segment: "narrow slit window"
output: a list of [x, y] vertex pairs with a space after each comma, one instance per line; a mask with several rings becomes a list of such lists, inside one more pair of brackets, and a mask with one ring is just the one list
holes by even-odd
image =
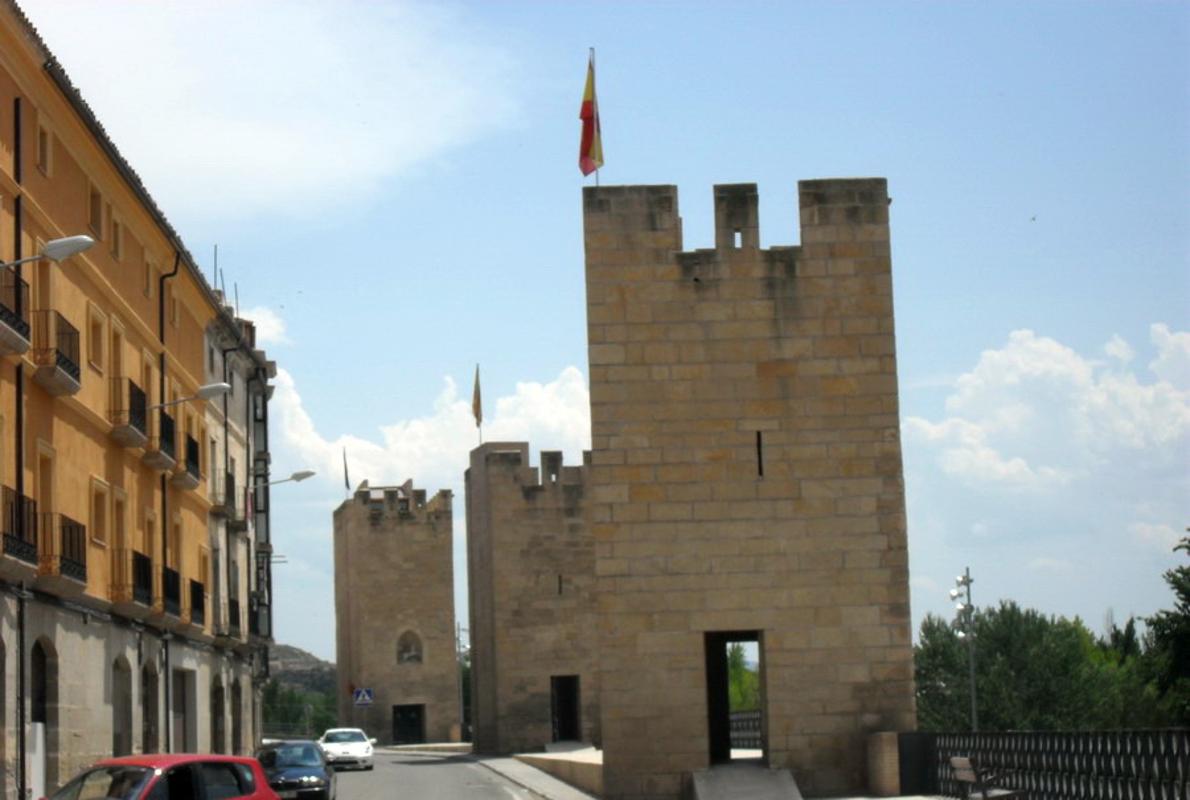
[[557, 589], [558, 595], [562, 595], [563, 591], [563, 576], [559, 573], [557, 576]]
[[762, 432], [757, 430], [756, 435], [756, 448], [758, 477], [764, 477], [764, 462], [763, 453]]
[[742, 246], [742, 231], [739, 229], [733, 229], [733, 247], [736, 249], [740, 249]]

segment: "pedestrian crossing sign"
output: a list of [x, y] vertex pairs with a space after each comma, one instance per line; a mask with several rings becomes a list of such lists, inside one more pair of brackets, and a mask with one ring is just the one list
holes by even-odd
[[359, 688], [354, 690], [353, 695], [354, 706], [367, 706], [373, 704], [373, 690], [370, 688]]

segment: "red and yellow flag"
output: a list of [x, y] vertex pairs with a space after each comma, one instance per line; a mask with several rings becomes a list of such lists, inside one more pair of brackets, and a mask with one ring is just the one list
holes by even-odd
[[585, 177], [598, 169], [604, 164], [598, 107], [595, 86], [594, 55], [592, 50], [589, 61], [586, 83], [579, 115], [582, 122], [579, 162], [580, 169]]

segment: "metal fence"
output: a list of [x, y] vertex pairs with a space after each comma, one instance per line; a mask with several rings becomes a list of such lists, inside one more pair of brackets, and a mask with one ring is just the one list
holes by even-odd
[[731, 747], [735, 749], [759, 749], [763, 748], [761, 730], [761, 713], [758, 709], [753, 711], [734, 711], [730, 713], [730, 731]]
[[[964, 788], [954, 780], [949, 763], [951, 756], [968, 756], [981, 767], [998, 773], [997, 786], [1025, 790], [1031, 800], [1185, 800], [1190, 797], [1190, 729], [1124, 731], [969, 733], [909, 734], [902, 738], [902, 787], [910, 785], [951, 797], [965, 797]], [[924, 758], [914, 759], [923, 775], [905, 774], [906, 743], [924, 744]]]

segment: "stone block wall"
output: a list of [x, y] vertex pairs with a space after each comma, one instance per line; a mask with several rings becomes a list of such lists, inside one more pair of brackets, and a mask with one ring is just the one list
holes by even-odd
[[[363, 728], [383, 745], [394, 742], [394, 705], [425, 705], [425, 740], [432, 742], [451, 741], [461, 720], [453, 596], [452, 541], [452, 496], [443, 489], [427, 502], [425, 493], [408, 482], [402, 487], [362, 487], [334, 511], [334, 530], [337, 668], [340, 725]], [[355, 706], [351, 691], [362, 688], [372, 688], [374, 699], [370, 706]]]
[[539, 750], [558, 736], [552, 711], [551, 676], [577, 676], [579, 680], [579, 727], [582, 740], [599, 741], [599, 722], [594, 605], [594, 547], [585, 518], [587, 499], [587, 466], [564, 466], [561, 452], [541, 452], [541, 471], [529, 465], [529, 444], [522, 442], [493, 442], [473, 450], [466, 475], [470, 620], [472, 639], [473, 732], [476, 752], [507, 753]]
[[684, 253], [677, 192], [673, 186], [589, 187], [583, 192], [593, 452], [589, 478], [591, 529], [594, 540], [606, 800], [677, 798], [691, 773], [709, 764], [705, 633], [748, 630], [760, 634], [764, 753], [770, 766], [790, 768], [807, 795], [861, 791], [866, 785], [865, 736], [872, 731], [915, 727], [905, 514], [899, 430], [887, 191], [883, 178], [800, 182], [801, 246], [760, 249], [755, 185], [715, 186], [715, 248]]

